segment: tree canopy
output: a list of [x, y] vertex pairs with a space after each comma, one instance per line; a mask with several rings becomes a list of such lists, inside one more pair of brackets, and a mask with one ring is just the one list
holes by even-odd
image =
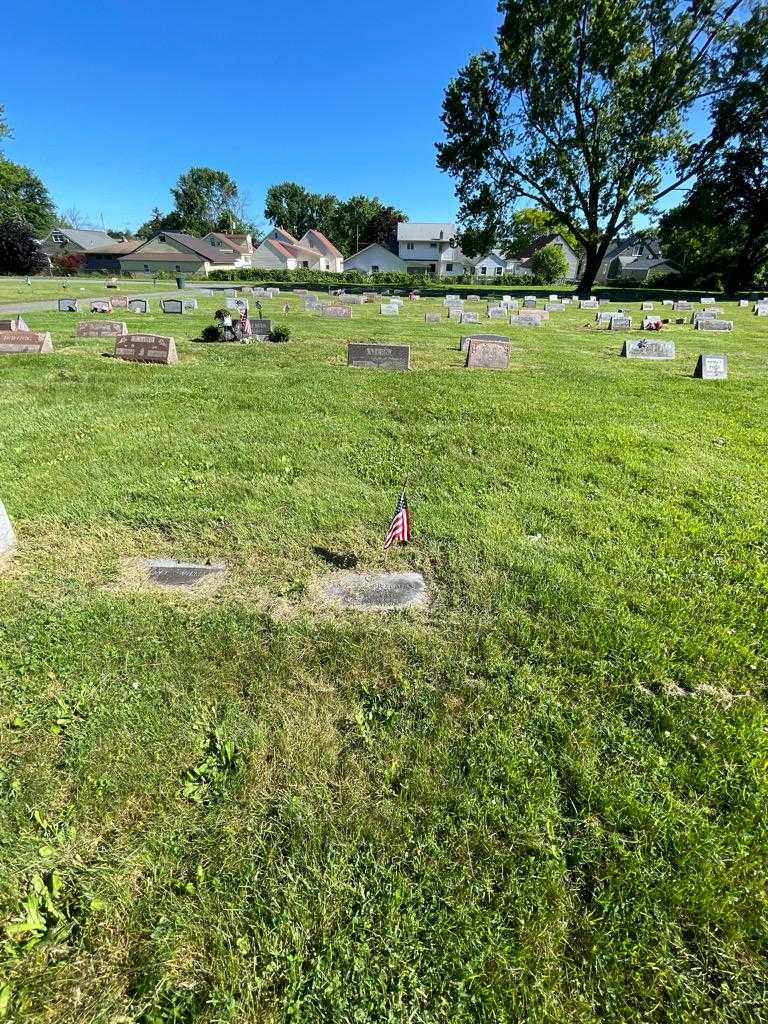
[[0, 219], [0, 274], [32, 274], [48, 268], [48, 261], [37, 243], [32, 227], [16, 216]]
[[608, 246], [619, 233], [631, 229], [636, 215], [652, 213], [658, 200], [707, 167], [713, 159], [713, 131], [695, 140], [685, 121], [694, 106], [732, 87], [734, 73], [743, 75], [756, 54], [746, 54], [739, 70], [731, 44], [739, 35], [738, 0], [628, 0], [624, 4], [575, 0], [553, 4], [539, 0], [499, 0], [503, 19], [497, 35], [497, 49], [474, 56], [447, 88], [443, 107], [444, 141], [438, 144], [438, 165], [456, 178], [462, 226], [468, 229], [462, 243], [470, 255], [486, 250], [507, 234], [511, 213], [520, 200], [532, 203], [570, 230], [586, 255], [582, 288], [590, 288]]
[[311, 228], [316, 228], [328, 237], [346, 257], [353, 254], [365, 245], [376, 242], [396, 251], [396, 224], [407, 219], [402, 212], [393, 207], [383, 205], [377, 196], [355, 195], [344, 201], [331, 194], [312, 193], [296, 182], [283, 182], [269, 188], [266, 195], [265, 216], [273, 225], [282, 227], [299, 239]]
[[764, 44], [768, 22], [768, 11], [758, 9], [744, 26], [740, 50], [736, 56], [737, 82], [732, 91], [717, 101], [714, 108], [716, 146], [712, 162], [700, 175], [685, 202], [661, 217], [660, 232], [666, 255], [680, 264], [687, 279], [693, 284], [722, 288], [731, 292], [768, 282], [768, 100], [768, 53]]
[[566, 257], [562, 249], [558, 244], [550, 243], [535, 252], [530, 259], [530, 267], [536, 279], [543, 284], [551, 284], [563, 281], [566, 277], [569, 269]]
[[138, 237], [150, 237], [162, 230], [183, 232], [197, 236], [205, 235], [212, 231], [235, 232], [250, 231], [252, 226], [245, 217], [243, 198], [237, 184], [226, 172], [206, 167], [193, 167], [181, 174], [171, 192], [175, 205], [169, 214], [164, 214], [157, 208], [153, 209], [152, 217], [137, 229]]
[[39, 237], [46, 234], [55, 223], [55, 208], [44, 183], [29, 168], [0, 157], [0, 219], [5, 220], [15, 218], [28, 224]]

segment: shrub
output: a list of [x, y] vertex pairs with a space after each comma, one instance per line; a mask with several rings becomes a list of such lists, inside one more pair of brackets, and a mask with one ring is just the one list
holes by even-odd
[[221, 340], [221, 333], [219, 328], [212, 325], [208, 325], [203, 330], [201, 334], [201, 339], [203, 342], [212, 343], [219, 342]]
[[269, 335], [269, 341], [278, 343], [283, 342], [288, 342], [290, 339], [290, 329], [280, 325], [276, 325]]
[[8, 274], [32, 274], [48, 268], [48, 261], [35, 240], [31, 227], [22, 221], [12, 218], [8, 218], [0, 223], [0, 272]]
[[545, 284], [553, 284], [565, 280], [569, 269], [567, 260], [561, 247], [554, 243], [550, 243], [534, 253], [529, 262], [532, 272], [538, 283]]

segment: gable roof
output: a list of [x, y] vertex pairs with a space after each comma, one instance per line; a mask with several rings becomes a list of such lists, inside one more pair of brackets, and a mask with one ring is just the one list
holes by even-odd
[[299, 244], [304, 244], [305, 240], [309, 238], [310, 242], [310, 248], [314, 248], [311, 244], [312, 241], [317, 241], [325, 254], [335, 258], [342, 258], [340, 251], [331, 243], [329, 239], [316, 229], [309, 229], [305, 234]]
[[441, 239], [446, 241], [457, 236], [456, 224], [450, 223], [433, 223], [399, 222], [397, 228], [397, 241], [436, 241]]
[[634, 256], [630, 255], [624, 256], [620, 255], [616, 257], [621, 265], [622, 269], [637, 270], [646, 270], [666, 266], [675, 269], [673, 263], [661, 257]]
[[374, 243], [369, 243], [356, 253], [349, 257], [345, 258], [345, 263], [358, 257], [372, 249], [378, 249], [385, 253], [389, 257], [405, 265], [405, 261], [397, 254], [392, 252], [391, 250], [381, 243], [376, 242]]
[[212, 236], [221, 240], [225, 243], [233, 248], [237, 252], [242, 253], [248, 251], [247, 240], [247, 236], [243, 234], [239, 235], [232, 235], [221, 232], [209, 232], [206, 237]]
[[634, 248], [642, 245], [649, 252], [652, 257], [658, 258], [662, 258], [661, 248], [657, 238], [650, 238], [648, 239], [640, 238], [636, 235], [631, 235], [622, 239], [616, 239], [609, 248], [606, 253], [604, 260], [610, 260], [620, 255], [630, 248]]
[[300, 244], [298, 239], [297, 239], [286, 230], [279, 226], [275, 226], [270, 234], [275, 233], [278, 241], [285, 242], [296, 245]]
[[524, 260], [529, 258], [545, 246], [554, 242], [559, 241], [572, 252], [575, 252], [565, 238], [558, 232], [552, 232], [537, 237], [530, 243], [514, 254], [513, 258], [517, 260]]
[[107, 245], [115, 240], [104, 231], [94, 230], [74, 229], [62, 227], [54, 227], [45, 240], [50, 239], [53, 233], [59, 233], [65, 236], [71, 241], [80, 246], [84, 249], [88, 250]]
[[110, 244], [93, 248], [88, 251], [88, 255], [124, 255], [134, 251], [143, 244], [143, 240], [135, 238], [122, 240], [112, 239]]
[[[214, 264], [234, 264], [238, 257], [238, 253], [227, 253], [219, 251], [193, 236], [182, 233], [163, 231], [140, 243], [130, 255], [138, 259], [146, 245], [158, 238], [169, 238], [182, 246], [206, 262]], [[152, 252], [148, 254], [153, 261], [178, 262], [180, 254], [176, 253]]]

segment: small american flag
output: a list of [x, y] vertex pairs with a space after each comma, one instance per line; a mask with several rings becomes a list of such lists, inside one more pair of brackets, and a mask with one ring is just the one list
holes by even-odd
[[410, 516], [404, 484], [392, 519], [387, 533], [384, 545], [385, 550], [395, 543], [408, 544], [412, 538]]
[[250, 321], [248, 316], [248, 312], [247, 308], [242, 308], [240, 315], [240, 321], [241, 337], [251, 337], [252, 333]]

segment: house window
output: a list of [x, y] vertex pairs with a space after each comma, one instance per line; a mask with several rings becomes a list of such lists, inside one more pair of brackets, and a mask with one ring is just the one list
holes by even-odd
[[60, 233], [53, 233], [51, 237], [53, 242], [61, 244], [65, 244], [66, 240], [65, 236]]
[[379, 266], [375, 265], [374, 264], [371, 268], [371, 271], [374, 273], [379, 272]]
[[[433, 274], [436, 272], [436, 265], [434, 264], [430, 264], [429, 267], [429, 272]], [[416, 273], [417, 271], [418, 273], [418, 268], [414, 268]]]
[[302, 262], [302, 267], [307, 268], [308, 268], [309, 265], [307, 260]]
[[487, 268], [484, 266], [480, 268], [480, 272], [482, 276], [486, 275], [487, 271]]
[[406, 249], [409, 251], [413, 251], [415, 247], [414, 243], [412, 242], [407, 242], [406, 245]]
[[498, 265], [495, 269], [495, 274], [497, 275], [501, 275], [502, 273], [502, 267], [498, 267]]
[[451, 272], [453, 272], [453, 263], [448, 263], [446, 266], [446, 271], [450, 273]]
[[179, 264], [175, 264], [175, 270], [176, 272], [180, 272], [180, 268], [181, 269]]
[[165, 236], [164, 234], [160, 234], [159, 237], [159, 241], [164, 243], [166, 240]]
[[150, 268], [148, 264], [144, 263], [143, 268], [144, 272], [149, 272]]
[[430, 242], [430, 248], [435, 249], [437, 249], [437, 242]]

